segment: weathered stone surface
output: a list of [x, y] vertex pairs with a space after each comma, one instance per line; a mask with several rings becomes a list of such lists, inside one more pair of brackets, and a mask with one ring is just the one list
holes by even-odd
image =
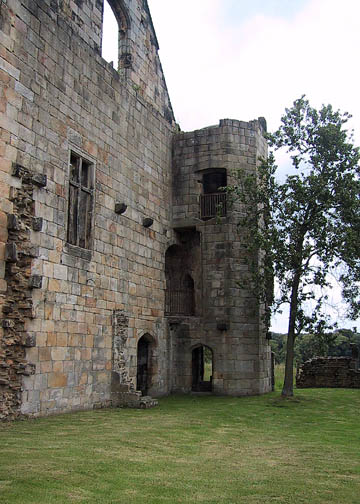
[[357, 351], [353, 357], [317, 357], [306, 362], [297, 370], [296, 379], [296, 384], [297, 388], [317, 388], [321, 387], [334, 388], [360, 388], [360, 365]]
[[42, 230], [43, 222], [43, 218], [41, 217], [34, 217], [32, 220], [32, 228], [34, 231], [38, 231], [38, 232]]
[[63, 373], [58, 373], [60, 372], [56, 373], [49, 373], [48, 378], [48, 386], [51, 388], [61, 388], [66, 386], [68, 380], [67, 376]]
[[[26, 320], [32, 317], [33, 311], [32, 299], [28, 285], [29, 281], [31, 264], [31, 256], [28, 252], [32, 247], [29, 238], [30, 225], [34, 209], [33, 200], [33, 188], [28, 182], [31, 173], [20, 165], [15, 165], [15, 175], [22, 178], [23, 185], [11, 194], [13, 209], [12, 217], [8, 218], [8, 234], [9, 244], [13, 250], [12, 256], [15, 258], [14, 250], [16, 250], [16, 263], [7, 261], [5, 271], [5, 278], [7, 282], [6, 302], [3, 306], [2, 313], [11, 315], [11, 319], [3, 319], [4, 334], [0, 343], [0, 377], [2, 385], [0, 389], [0, 418], [14, 418], [20, 414], [21, 400], [21, 389], [22, 377], [34, 374], [35, 368], [33, 364], [27, 362], [25, 355], [26, 338], [23, 338]], [[6, 348], [5, 352], [1, 356], [1, 348]]]
[[116, 203], [115, 206], [115, 213], [120, 214], [121, 214], [125, 213], [127, 209], [127, 205], [124, 203]]
[[36, 336], [35, 334], [31, 334], [27, 333], [25, 337], [24, 346], [29, 348], [31, 347], [35, 347], [36, 345]]
[[152, 218], [144, 218], [143, 221], [143, 226], [146, 228], [150, 227], [151, 225], [152, 227], [153, 222], [154, 222]]
[[16, 263], [18, 259], [17, 248], [16, 243], [12, 242], [11, 243], [7, 243], [5, 247], [5, 261], [7, 262]]
[[42, 276], [40, 275], [32, 275], [29, 279], [29, 288], [32, 289], [40, 289], [42, 286]]
[[[178, 132], [158, 55], [158, 45], [146, 1], [113, 1], [119, 22], [119, 72], [100, 56], [102, 25], [102, 0], [47, 2], [40, 0], [13, 0], [1, 3], [2, 29], [0, 66], [5, 75], [2, 107], [5, 111], [0, 142], [3, 157], [0, 169], [4, 171], [0, 214], [0, 244], [3, 251], [0, 284], [2, 311], [5, 321], [0, 338], [0, 418], [14, 418], [22, 414], [35, 416], [96, 407], [131, 405], [148, 407], [156, 402], [147, 395], [161, 396], [176, 391], [191, 392], [195, 375], [201, 373], [199, 361], [204, 347], [211, 349], [214, 364], [209, 385], [214, 393], [241, 395], [267, 392], [271, 388], [270, 347], [261, 324], [261, 309], [246, 288], [239, 287], [248, 275], [245, 251], [236, 227], [238, 209], [228, 210], [225, 195], [207, 197], [204, 180], [216, 170], [229, 173], [240, 166], [253, 171], [258, 157], [266, 155], [263, 120], [248, 122], [225, 119], [219, 125], [189, 133]], [[16, 262], [5, 261], [5, 244], [16, 249]], [[214, 215], [202, 215], [207, 203]]]
[[8, 229], [13, 230], [17, 230], [19, 229], [19, 225], [17, 217], [13, 214], [8, 214], [7, 219], [7, 223]]
[[33, 184], [39, 187], [46, 187], [47, 183], [47, 176], [43, 174], [34, 174], [32, 178], [32, 180]]

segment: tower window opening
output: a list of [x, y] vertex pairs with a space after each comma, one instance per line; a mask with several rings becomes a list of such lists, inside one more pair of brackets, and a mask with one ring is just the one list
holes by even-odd
[[227, 184], [227, 174], [225, 168], [213, 171], [203, 174], [203, 193], [200, 197], [200, 219], [206, 220], [217, 216], [222, 217], [227, 215], [227, 195], [224, 189]]

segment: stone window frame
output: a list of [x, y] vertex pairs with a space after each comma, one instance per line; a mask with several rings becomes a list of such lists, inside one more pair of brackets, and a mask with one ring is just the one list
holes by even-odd
[[[67, 171], [67, 176], [66, 193], [67, 197], [66, 212], [66, 226], [65, 230], [66, 236], [65, 251], [71, 254], [86, 260], [91, 260], [94, 240], [94, 223], [95, 197], [96, 193], [95, 189], [96, 175], [96, 159], [94, 158], [86, 152], [73, 145], [69, 145], [69, 149]], [[72, 205], [71, 196], [71, 187], [90, 196], [90, 207], [88, 210], [88, 215], [90, 212], [90, 221], [87, 221], [89, 233], [85, 238], [87, 242], [85, 246], [80, 246], [79, 243], [78, 235], [76, 239], [76, 243], [69, 242], [69, 235], [70, 231], [69, 226], [71, 206]], [[89, 188], [80, 181], [71, 180], [71, 159], [72, 155], [80, 159], [82, 164], [84, 160], [90, 169], [88, 172], [88, 178]], [[79, 210], [80, 202], [80, 197], [77, 200], [77, 207]], [[77, 230], [79, 227], [79, 221], [76, 224]]]
[[[112, 12], [117, 23], [118, 30], [117, 31], [117, 60], [114, 66], [118, 71], [121, 69], [132, 68], [132, 55], [129, 51], [128, 39], [131, 22], [128, 10], [123, 0], [106, 0], [107, 3]], [[102, 24], [101, 29], [103, 35], [104, 28], [104, 19], [102, 19]], [[103, 45], [103, 36], [101, 38], [101, 48]], [[103, 10], [105, 7], [105, 0], [103, 0]]]
[[124, 39], [130, 27], [130, 17], [126, 6], [123, 0], [107, 0], [108, 5], [110, 6], [118, 23], [118, 30], [120, 39]]
[[[202, 170], [201, 172], [201, 193], [199, 196], [200, 210], [200, 214], [199, 216], [201, 220], [206, 220], [217, 217], [227, 217], [227, 195], [226, 191], [219, 191], [219, 187], [226, 187], [228, 182], [228, 170], [225, 168], [209, 168], [211, 169]], [[209, 189], [217, 182], [213, 178], [222, 178], [222, 181], [217, 183], [217, 189], [213, 190]]]
[[[227, 180], [228, 176], [226, 168], [213, 168], [202, 171], [202, 188], [203, 194], [210, 194], [219, 193], [218, 187], [226, 187], [228, 182]], [[223, 178], [222, 183], [218, 186], [216, 190], [209, 190], [209, 186], [214, 185], [214, 180], [209, 181], [209, 177], [210, 178], [215, 176]]]

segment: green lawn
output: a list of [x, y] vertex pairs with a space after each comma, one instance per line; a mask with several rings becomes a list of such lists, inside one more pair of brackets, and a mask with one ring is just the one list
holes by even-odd
[[99, 410], [0, 425], [0, 503], [7, 503], [137, 503], [141, 504], [174, 503], [253, 503], [360, 504], [360, 390], [314, 389], [298, 391], [294, 400], [281, 400], [278, 391], [265, 396], [241, 398], [174, 396], [160, 400], [160, 407], [149, 410]]

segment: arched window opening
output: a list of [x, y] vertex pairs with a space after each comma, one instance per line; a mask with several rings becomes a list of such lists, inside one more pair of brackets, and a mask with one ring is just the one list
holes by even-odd
[[138, 342], [137, 353], [137, 384], [136, 389], [141, 391], [143, 395], [147, 395], [150, 387], [151, 387], [151, 382], [153, 370], [153, 363], [152, 352], [154, 343], [152, 337], [148, 334], [143, 335]]
[[192, 391], [197, 392], [212, 392], [213, 361], [213, 352], [211, 348], [205, 345], [201, 345], [193, 349], [192, 354]]
[[114, 13], [108, 1], [109, 0], [104, 0], [103, 20], [102, 41], [102, 56], [108, 63], [112, 62], [113, 66], [116, 70], [118, 69], [119, 55], [119, 24], [117, 18]]
[[185, 248], [178, 245], [172, 245], [167, 251], [165, 257], [166, 293], [165, 291], [165, 315], [174, 315], [195, 316], [195, 292], [194, 281], [192, 277], [189, 273], [184, 273], [184, 265], [186, 262], [186, 256], [187, 252]]
[[226, 216], [227, 211], [226, 204], [226, 193], [222, 188], [227, 187], [227, 174], [225, 169], [220, 169], [205, 173], [204, 172], [202, 181], [203, 189], [203, 193], [200, 197], [200, 215], [201, 219], [206, 220], [218, 216]]

